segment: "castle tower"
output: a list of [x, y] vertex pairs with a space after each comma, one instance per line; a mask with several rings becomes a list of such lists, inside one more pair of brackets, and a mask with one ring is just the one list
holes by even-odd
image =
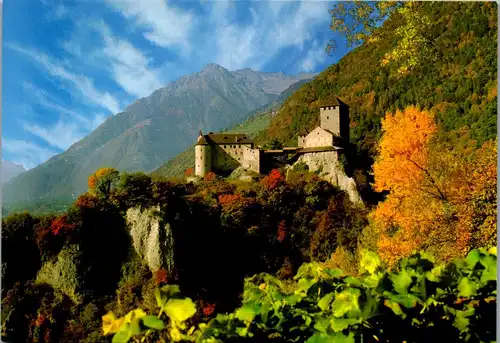
[[320, 103], [320, 127], [331, 132], [332, 133], [341, 138], [347, 143], [349, 142], [349, 107], [339, 99], [333, 95], [332, 97], [328, 98]]
[[207, 173], [211, 171], [211, 148], [202, 132], [200, 131], [197, 142], [195, 146], [195, 175], [200, 177], [204, 177]]

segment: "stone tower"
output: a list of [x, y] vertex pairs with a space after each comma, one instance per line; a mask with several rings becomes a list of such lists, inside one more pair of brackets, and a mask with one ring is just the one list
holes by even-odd
[[195, 175], [200, 177], [204, 177], [211, 169], [211, 148], [200, 130], [197, 142], [195, 146]]
[[345, 143], [349, 143], [349, 107], [339, 99], [335, 95], [320, 102], [320, 127], [328, 131], [341, 138]]

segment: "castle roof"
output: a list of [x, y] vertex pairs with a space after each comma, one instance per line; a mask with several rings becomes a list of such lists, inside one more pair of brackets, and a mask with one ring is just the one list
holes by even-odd
[[249, 137], [245, 134], [241, 134], [235, 133], [237, 134], [223, 133], [211, 133], [201, 136], [198, 140], [197, 145], [221, 144], [253, 144]]
[[319, 100], [317, 106], [320, 108], [332, 106], [340, 106], [339, 100], [337, 96], [333, 95], [329, 95], [329, 96]]

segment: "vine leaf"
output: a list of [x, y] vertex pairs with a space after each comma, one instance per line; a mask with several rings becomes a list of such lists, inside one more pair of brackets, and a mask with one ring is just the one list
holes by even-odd
[[465, 277], [463, 277], [458, 286], [459, 293], [458, 296], [461, 297], [469, 297], [473, 296], [477, 294], [477, 284]]
[[164, 305], [163, 309], [167, 315], [170, 319], [176, 322], [181, 323], [192, 317], [196, 312], [196, 308], [193, 302], [189, 297], [184, 299], [172, 299], [168, 300], [166, 304]]
[[160, 330], [164, 329], [165, 326], [163, 321], [157, 317], [152, 315], [149, 315], [144, 317], [143, 316], [142, 320], [145, 326], [156, 330]]

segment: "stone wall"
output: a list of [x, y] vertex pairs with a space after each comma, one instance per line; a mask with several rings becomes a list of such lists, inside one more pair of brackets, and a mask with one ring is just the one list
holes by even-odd
[[332, 146], [333, 144], [333, 138], [332, 134], [319, 127], [317, 127], [310, 133], [305, 137], [303, 148], [317, 147]]
[[358, 205], [363, 206], [363, 203], [355, 182], [353, 178], [347, 176], [342, 166], [340, 165], [337, 151], [329, 151], [325, 152], [306, 153], [299, 157], [299, 158], [295, 164], [304, 163], [308, 165], [310, 171], [312, 172], [320, 170], [320, 177], [326, 181], [337, 186], [346, 192], [353, 203]]
[[340, 136], [340, 107], [338, 106], [330, 106], [332, 107], [320, 108], [320, 127], [324, 128], [324, 129], [328, 130], [338, 136]]
[[222, 171], [233, 170], [239, 167], [242, 163], [244, 159], [244, 150], [251, 148], [251, 144], [224, 144], [222, 145], [218, 145], [213, 148], [212, 161], [212, 165], [213, 169]]
[[260, 169], [261, 159], [261, 150], [257, 149], [245, 148], [243, 151], [243, 156], [242, 167], [248, 170], [253, 171], [257, 173], [260, 173], [261, 167]]
[[195, 145], [195, 175], [201, 177], [205, 176], [211, 169], [212, 165], [211, 160], [211, 147], [207, 145]]

